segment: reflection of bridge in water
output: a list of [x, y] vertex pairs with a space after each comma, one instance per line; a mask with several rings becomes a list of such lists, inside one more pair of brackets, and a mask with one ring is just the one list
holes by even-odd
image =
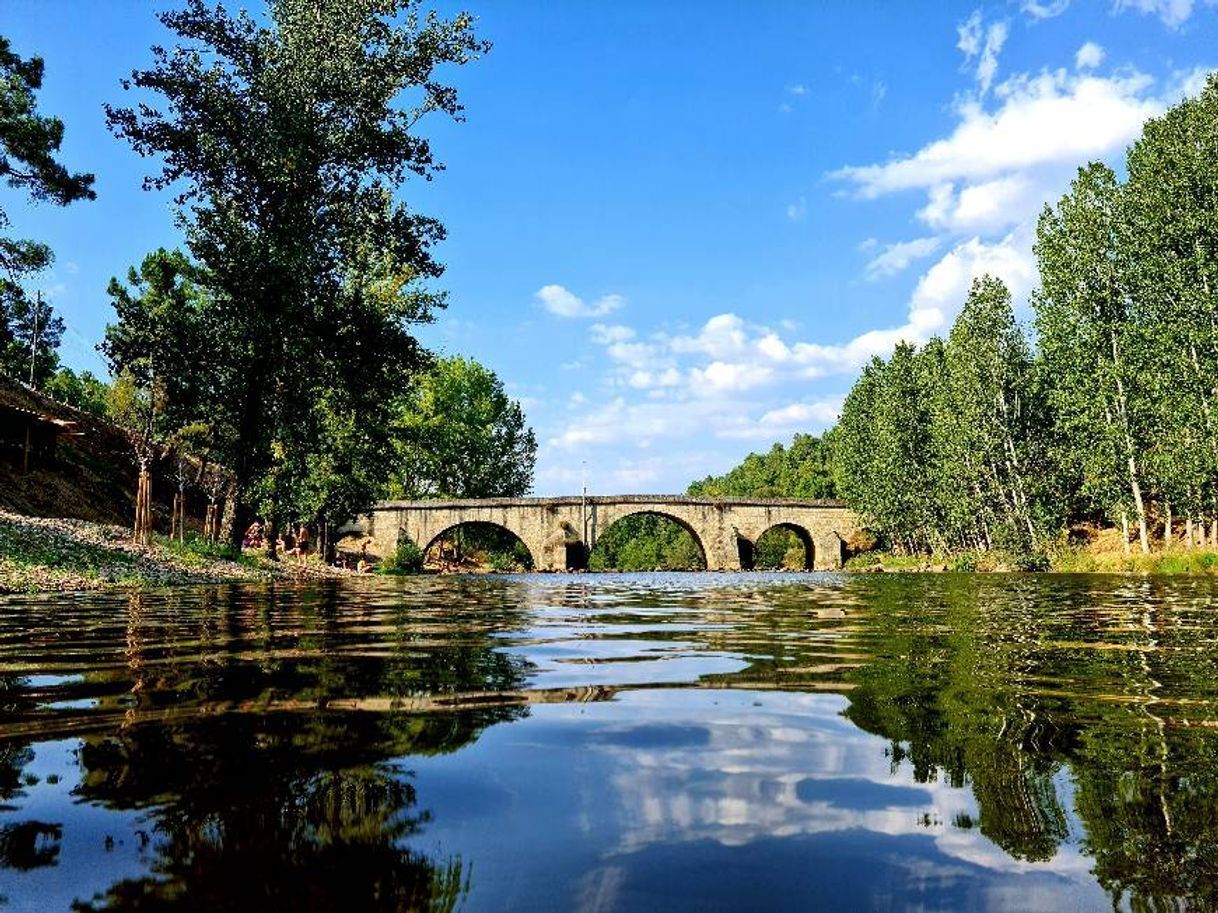
[[856, 515], [840, 502], [824, 500], [714, 499], [659, 495], [608, 496], [380, 502], [360, 523], [380, 554], [389, 554], [402, 539], [409, 539], [425, 552], [439, 537], [467, 523], [491, 524], [513, 533], [530, 551], [536, 569], [558, 571], [585, 566], [586, 556], [610, 525], [630, 515], [649, 514], [669, 518], [689, 532], [702, 550], [708, 570], [735, 570], [752, 568], [754, 545], [767, 530], [777, 527], [793, 531], [805, 545], [807, 569], [827, 570], [841, 567], [844, 543], [857, 528]]

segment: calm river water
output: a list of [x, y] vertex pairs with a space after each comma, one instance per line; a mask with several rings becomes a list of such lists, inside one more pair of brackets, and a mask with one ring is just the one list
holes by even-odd
[[0, 910], [136, 909], [501, 910], [1017, 910], [1212, 909], [1218, 904], [1218, 587], [1213, 580], [1037, 576], [889, 576], [668, 574], [381, 579], [310, 588], [226, 587], [0, 600]]

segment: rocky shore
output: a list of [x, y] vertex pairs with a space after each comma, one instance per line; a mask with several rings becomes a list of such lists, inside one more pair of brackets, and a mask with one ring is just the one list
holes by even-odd
[[148, 548], [132, 542], [129, 528], [80, 520], [32, 517], [0, 510], [0, 594], [80, 590], [287, 579], [314, 579], [349, 575], [349, 571], [325, 566], [316, 560], [288, 558], [272, 562], [259, 553], [245, 553], [237, 557], [226, 555], [220, 549], [196, 542], [180, 544], [158, 536]]

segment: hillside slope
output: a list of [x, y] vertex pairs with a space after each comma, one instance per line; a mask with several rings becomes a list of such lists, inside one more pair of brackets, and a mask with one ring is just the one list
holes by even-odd
[[[20, 449], [13, 448], [11, 439], [0, 451], [0, 508], [32, 516], [72, 518], [127, 526], [132, 521], [137, 469], [123, 432], [108, 422], [55, 401], [6, 376], [0, 375], [0, 407], [17, 408], [73, 423], [72, 431], [59, 437], [53, 462], [35, 462], [27, 473], [23, 471]], [[154, 522], [158, 529], [166, 525], [170, 516], [174, 485], [164, 474], [165, 466], [154, 472]], [[190, 514], [197, 519], [203, 506], [191, 504]]]

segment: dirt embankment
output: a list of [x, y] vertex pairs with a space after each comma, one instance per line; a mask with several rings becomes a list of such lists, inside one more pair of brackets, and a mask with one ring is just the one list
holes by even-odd
[[[0, 508], [22, 514], [41, 517], [66, 517], [111, 524], [131, 524], [133, 515], [137, 469], [126, 439], [120, 430], [108, 422], [55, 401], [10, 378], [0, 375], [0, 409], [25, 411], [70, 424], [55, 435], [54, 456], [37, 455], [26, 472], [23, 467], [22, 428], [9, 417], [0, 445]], [[158, 528], [168, 523], [175, 485], [165, 473], [169, 467], [158, 467], [160, 473], [154, 473], [154, 522]], [[202, 505], [191, 505], [199, 508], [191, 514], [201, 516]]]

